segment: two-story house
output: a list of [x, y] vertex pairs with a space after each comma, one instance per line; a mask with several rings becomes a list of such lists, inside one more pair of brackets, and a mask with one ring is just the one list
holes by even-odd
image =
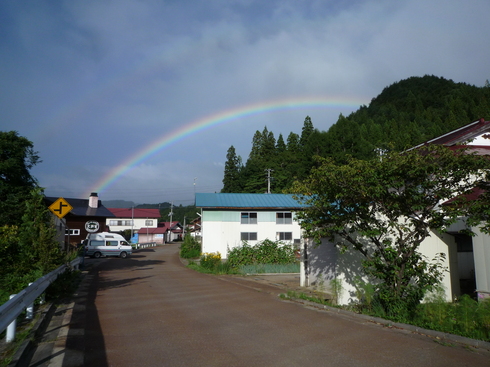
[[[157, 209], [124, 208], [107, 208], [113, 214], [113, 218], [108, 218], [106, 224], [111, 232], [121, 232], [127, 230], [131, 230], [133, 235], [138, 233], [141, 228], [158, 228], [158, 220], [160, 217], [160, 211]], [[132, 238], [132, 242], [138, 242], [138, 238]]]
[[299, 245], [301, 238], [301, 229], [293, 211], [302, 209], [302, 204], [298, 203], [291, 195], [283, 194], [215, 193], [196, 193], [196, 205], [201, 211], [202, 252], [219, 252], [223, 259], [227, 258], [228, 250], [246, 243], [253, 245], [266, 239]]

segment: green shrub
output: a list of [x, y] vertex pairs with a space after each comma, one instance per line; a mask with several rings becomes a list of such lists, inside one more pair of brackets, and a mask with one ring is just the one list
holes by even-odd
[[248, 243], [245, 243], [241, 246], [229, 250], [228, 255], [228, 261], [232, 267], [238, 267], [242, 265], [259, 264], [288, 264], [297, 262], [294, 252], [294, 246], [292, 245], [285, 244], [279, 241], [272, 241], [267, 239], [251, 247]]
[[194, 258], [198, 258], [201, 254], [201, 246], [199, 242], [193, 237], [189, 235], [186, 235], [183, 242], [180, 247], [180, 257], [187, 259]]
[[201, 267], [208, 269], [213, 269], [217, 267], [217, 265], [221, 263], [221, 255], [218, 251], [217, 253], [203, 253], [200, 259], [200, 263]]

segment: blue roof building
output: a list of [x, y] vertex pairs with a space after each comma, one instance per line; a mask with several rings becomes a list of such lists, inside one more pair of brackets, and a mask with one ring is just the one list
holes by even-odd
[[274, 208], [279, 209], [299, 209], [305, 206], [294, 199], [292, 194], [266, 194], [244, 193], [196, 193], [196, 206], [203, 208], [255, 208], [265, 208], [270, 209]]
[[196, 207], [201, 208], [202, 252], [211, 253], [219, 252], [222, 258], [226, 259], [229, 250], [245, 243], [253, 245], [266, 239], [299, 245], [301, 238], [301, 228], [293, 212], [303, 209], [304, 205], [295, 200], [292, 195], [286, 194], [210, 193], [196, 193]]

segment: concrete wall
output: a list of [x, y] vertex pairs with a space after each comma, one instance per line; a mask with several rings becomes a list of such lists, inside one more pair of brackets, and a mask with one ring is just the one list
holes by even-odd
[[431, 231], [429, 236], [422, 242], [419, 248], [419, 252], [430, 260], [434, 259], [438, 253], [442, 253], [445, 255], [445, 259], [442, 263], [442, 265], [445, 269], [441, 284], [444, 288], [446, 300], [450, 302], [456, 297], [460, 295], [458, 261], [457, 244], [454, 236], [446, 233], [440, 233], [433, 231]]
[[490, 298], [490, 245], [489, 236], [482, 233], [480, 228], [472, 228], [476, 235], [473, 239], [473, 249], [475, 265], [476, 291], [477, 289], [479, 299], [485, 299]]
[[[358, 295], [362, 288], [358, 289], [359, 282], [374, 283], [374, 279], [368, 279], [364, 274], [362, 266], [363, 255], [349, 247], [342, 254], [334, 244], [326, 239], [322, 239], [320, 246], [315, 245], [312, 240], [304, 240], [303, 247], [303, 260], [301, 274], [301, 286], [313, 287], [317, 289], [321, 288], [328, 292], [333, 293], [331, 285], [332, 280], [336, 279], [341, 286], [341, 291], [336, 301], [340, 304], [350, 304], [358, 302]], [[431, 260], [439, 253], [444, 253], [446, 258], [441, 264], [449, 270], [444, 272], [442, 283], [445, 290], [447, 300], [451, 301], [459, 290], [459, 283], [456, 241], [452, 235], [431, 233], [431, 236], [424, 241], [419, 248], [419, 252]], [[490, 251], [488, 251], [488, 260], [490, 260]]]
[[364, 275], [362, 270], [361, 263], [363, 256], [359, 253], [349, 248], [345, 252], [341, 253], [333, 243], [326, 239], [322, 239], [321, 244], [317, 245], [310, 239], [303, 242], [303, 255], [306, 248], [306, 259], [304, 254], [303, 260], [307, 260], [302, 263], [300, 275], [300, 282], [301, 286], [313, 287], [317, 290], [329, 293], [335, 297], [334, 288], [331, 286], [334, 279], [340, 286], [340, 290], [337, 295], [337, 303], [345, 305], [358, 302], [356, 285], [359, 281], [370, 282]]

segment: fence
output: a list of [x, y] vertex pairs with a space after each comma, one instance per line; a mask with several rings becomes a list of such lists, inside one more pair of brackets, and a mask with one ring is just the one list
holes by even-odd
[[[0, 306], [0, 332], [3, 332], [8, 327], [6, 341], [10, 342], [15, 339], [16, 319], [24, 310], [28, 309], [28, 317], [29, 317], [35, 300], [42, 294], [51, 283], [55, 281], [59, 274], [63, 273], [69, 266], [65, 264], [46, 275], [38, 279], [16, 295], [12, 295], [10, 300]], [[72, 268], [77, 269], [84, 258], [79, 257], [69, 263]]]
[[155, 242], [150, 242], [152, 243], [139, 243], [136, 245], [136, 249], [140, 249], [145, 248], [158, 246], [157, 245]]

